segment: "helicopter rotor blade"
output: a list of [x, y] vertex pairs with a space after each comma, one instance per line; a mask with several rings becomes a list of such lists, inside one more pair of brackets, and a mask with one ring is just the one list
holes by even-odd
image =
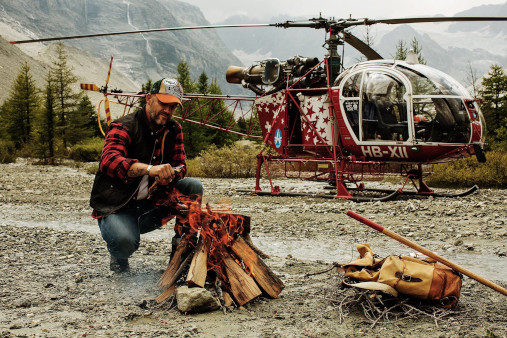
[[110, 77], [112, 67], [113, 57], [114, 56], [111, 56], [108, 72], [106, 80], [106, 84], [105, 87], [107, 88]]
[[238, 28], [259, 27], [263, 27], [276, 26], [273, 24], [238, 24], [234, 25], [217, 25], [195, 26], [170, 27], [164, 28], [150, 29], [131, 31], [113, 32], [81, 35], [67, 36], [47, 38], [12, 41], [9, 42], [12, 44], [20, 44], [38, 42], [44, 42], [61, 40], [65, 40], [87, 38], [107, 36], [117, 35], [138, 34], [142, 33], [159, 32], [170, 31], [193, 30], [206, 29], [229, 28]]
[[384, 19], [367, 19], [347, 21], [343, 22], [339, 22], [338, 25], [343, 25], [344, 27], [362, 25], [385, 24], [406, 24], [411, 23], [452, 22], [484, 21], [507, 21], [507, 17], [414, 17], [412, 18]]
[[368, 45], [358, 38], [349, 32], [343, 31], [344, 37], [344, 41], [353, 47], [367, 57], [368, 60], [373, 60], [382, 59], [384, 58], [380, 55]]
[[100, 92], [100, 89], [97, 85], [93, 84], [88, 84], [82, 83], [81, 82], [80, 87], [82, 90], [86, 90]]
[[308, 27], [317, 29], [333, 27], [339, 30], [349, 27], [361, 25], [370, 25], [382, 23], [385, 24], [398, 24], [413, 23], [436, 22], [469, 21], [506, 21], [507, 17], [422, 17], [418, 18], [382, 19], [348, 19], [335, 21], [322, 18], [314, 19], [305, 22], [287, 21], [282, 23], [260, 24], [242, 24], [220, 25], [187, 26], [137, 30], [135, 31], [126, 31], [102, 33], [57, 37], [12, 41], [9, 42], [12, 44], [20, 44], [38, 42], [44, 42], [75, 39], [98, 37], [118, 35], [137, 34], [156, 32], [192, 30], [227, 28], [241, 28], [264, 27], [281, 27], [285, 28], [296, 27]]

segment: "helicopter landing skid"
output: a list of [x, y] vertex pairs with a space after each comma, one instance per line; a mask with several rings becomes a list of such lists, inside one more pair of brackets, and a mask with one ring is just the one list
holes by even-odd
[[[353, 191], [360, 191], [382, 193], [387, 195], [379, 197], [367, 196], [362, 196], [352, 195], [348, 198], [343, 198], [349, 201], [358, 202], [374, 202], [378, 201], [382, 202], [394, 200], [400, 196], [406, 195], [404, 196], [441, 197], [450, 198], [463, 197], [473, 193], [480, 188], [476, 185], [463, 192], [453, 194], [439, 193], [434, 192], [421, 194], [420, 192], [415, 191], [398, 189], [394, 190], [374, 188], [367, 188], [359, 189], [351, 187], [346, 189]], [[251, 193], [260, 196], [269, 196], [310, 197], [316, 198], [337, 199], [335, 195], [331, 194], [298, 193], [290, 192], [282, 192], [278, 191], [274, 193], [266, 191], [255, 191], [243, 189], [237, 189], [236, 192]]]
[[[239, 189], [238, 188], [237, 192], [252, 193], [259, 196], [280, 196], [303, 197], [325, 198], [328, 199], [341, 199], [332, 194], [321, 194], [303, 193], [281, 192], [273, 193], [266, 191], [260, 191], [256, 192], [251, 190]], [[394, 191], [387, 191], [390, 195], [379, 197], [356, 196], [352, 196], [348, 198], [341, 198], [349, 201], [358, 202], [363, 202], [388, 201], [396, 199], [401, 193], [399, 189]]]
[[[399, 195], [420, 196], [427, 197], [431, 196], [436, 197], [443, 197], [450, 198], [463, 197], [471, 194], [478, 190], [479, 188], [476, 184], [467, 190], [459, 193], [451, 194], [431, 192], [432, 193], [421, 193], [417, 191], [397, 189]], [[392, 190], [387, 189], [371, 188], [365, 188], [361, 189], [353, 188], [348, 188], [348, 190], [352, 190], [367, 191], [383, 193], [391, 193], [392, 195]]]

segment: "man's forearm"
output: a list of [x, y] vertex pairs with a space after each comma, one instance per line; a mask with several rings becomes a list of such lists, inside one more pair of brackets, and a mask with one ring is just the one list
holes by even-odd
[[[131, 165], [126, 174], [130, 177], [137, 177], [147, 175], [154, 177], [158, 180], [166, 180], [169, 182], [173, 181], [175, 175], [175, 171], [171, 165], [171, 164], [150, 165], [139, 162], [136, 162]], [[182, 168], [177, 168], [178, 172]], [[150, 169], [148, 172], [148, 167]]]
[[127, 176], [130, 177], [136, 177], [143, 176], [147, 174], [147, 171], [148, 165], [140, 162], [136, 162], [131, 165], [127, 172]]

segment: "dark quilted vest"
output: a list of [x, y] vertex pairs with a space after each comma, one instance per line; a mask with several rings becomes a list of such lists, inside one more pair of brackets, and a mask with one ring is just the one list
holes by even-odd
[[[109, 177], [99, 169], [95, 177], [90, 200], [90, 206], [102, 216], [104, 217], [118, 210], [129, 202], [138, 188], [141, 181], [142, 177], [131, 178], [123, 180], [116, 178]], [[150, 164], [157, 137], [156, 133], [151, 130], [148, 124], [145, 110], [144, 108], [125, 116], [113, 122], [124, 124], [127, 129], [132, 141], [128, 148], [126, 158], [138, 159], [142, 163]], [[165, 126], [169, 131], [165, 139], [163, 159], [163, 163], [168, 163], [172, 157], [177, 127], [177, 123], [173, 120], [169, 120]]]

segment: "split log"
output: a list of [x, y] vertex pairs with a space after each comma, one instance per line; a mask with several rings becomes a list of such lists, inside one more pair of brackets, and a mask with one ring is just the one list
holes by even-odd
[[183, 236], [180, 242], [176, 248], [173, 256], [168, 265], [168, 266], [158, 282], [158, 287], [164, 289], [170, 287], [178, 278], [177, 273], [179, 269], [186, 257], [189, 250], [189, 241], [187, 236]]
[[264, 291], [272, 298], [278, 298], [279, 295], [284, 287], [283, 283], [267, 266], [262, 260], [240, 235], [232, 244], [231, 248], [235, 254], [239, 257], [248, 268], [255, 280]]
[[190, 265], [189, 272], [187, 276], [186, 282], [188, 286], [197, 286], [204, 287], [206, 279], [207, 273], [208, 247], [203, 239], [201, 240], [198, 245], [195, 251], [192, 261]]
[[229, 283], [231, 287], [231, 291], [239, 305], [243, 305], [262, 294], [262, 292], [257, 285], [252, 277], [250, 277], [234, 259], [228, 254], [224, 252], [223, 258], [225, 269]]
[[181, 275], [184, 269], [190, 261], [192, 254], [190, 254], [186, 256], [186, 257], [183, 261], [178, 269], [174, 274], [171, 280], [168, 280], [167, 283], [170, 283], [168, 288], [160, 295], [155, 299], [159, 303], [163, 302], [173, 294], [177, 287], [175, 283]]
[[224, 291], [223, 290], [222, 297], [223, 295], [224, 305], [227, 307], [231, 306], [233, 304], [233, 300], [231, 296], [228, 292]]
[[158, 304], [159, 304], [165, 301], [174, 293], [177, 288], [177, 285], [174, 284], [171, 286], [163, 292], [155, 299]]

